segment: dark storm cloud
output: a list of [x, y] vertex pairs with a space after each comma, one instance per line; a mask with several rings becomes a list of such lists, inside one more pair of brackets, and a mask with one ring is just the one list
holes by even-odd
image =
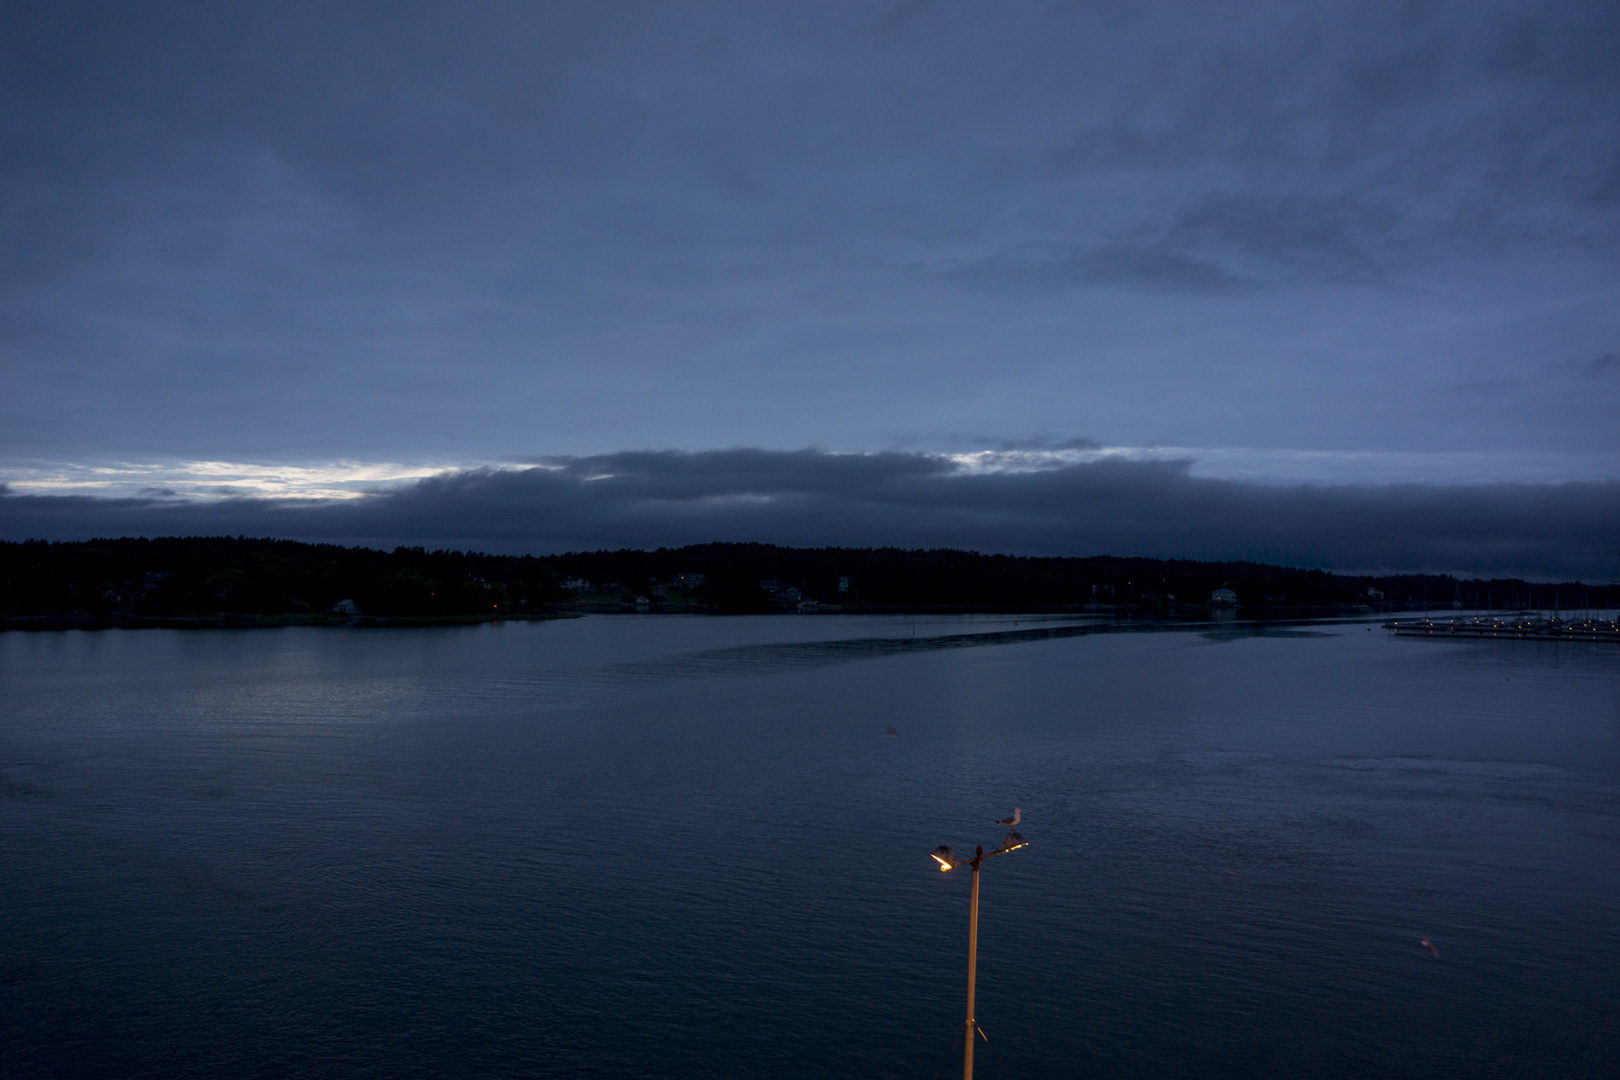
[[555, 460], [534, 468], [476, 470], [434, 478], [360, 500], [322, 504], [243, 500], [203, 504], [155, 498], [118, 500], [10, 495], [0, 497], [0, 536], [62, 539], [125, 534], [250, 534], [387, 545], [416, 544], [534, 553], [625, 546], [653, 547], [719, 540], [805, 545], [951, 547], [1024, 554], [1104, 554], [1261, 560], [1289, 565], [1363, 570], [1430, 571], [1598, 578], [1607, 576], [1620, 526], [1620, 483], [1454, 486], [1270, 486], [1193, 477], [1184, 462], [1101, 461], [1029, 472], [974, 473], [936, 456], [913, 454], [840, 455], [743, 449], [702, 453], [642, 452]]

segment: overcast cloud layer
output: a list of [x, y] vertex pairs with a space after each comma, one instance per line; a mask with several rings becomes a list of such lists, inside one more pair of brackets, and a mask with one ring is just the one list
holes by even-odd
[[1110, 460], [1027, 472], [974, 472], [941, 457], [904, 453], [862, 455], [735, 450], [695, 454], [635, 453], [551, 460], [531, 468], [477, 471], [433, 477], [394, 491], [344, 502], [233, 499], [207, 504], [155, 495], [134, 499], [0, 495], [0, 536], [75, 539], [107, 534], [249, 534], [386, 546], [403, 543], [520, 553], [752, 540], [793, 545], [947, 547], [1042, 555], [1116, 554], [1213, 559], [1249, 559], [1289, 565], [1382, 571], [1424, 571], [1602, 580], [1613, 570], [1612, 538], [1620, 532], [1620, 482], [1527, 485], [1282, 487], [1190, 477], [1184, 463]]
[[[310, 477], [410, 476], [559, 455], [583, 459], [643, 447], [922, 452], [854, 461], [940, 462], [929, 454], [1059, 445], [1083, 434], [1110, 448], [1201, 447], [1191, 475], [1163, 462], [1113, 461], [1143, 504], [1111, 524], [1075, 508], [1035, 512], [1040, 485], [1098, 484], [1109, 468], [914, 482], [962, 506], [841, 496], [817, 510], [701, 520], [786, 541], [899, 542], [903, 531], [1026, 550], [1199, 542], [1207, 523], [1172, 528], [1160, 496], [1210, 506], [1312, 507], [1317, 522], [1365, 507], [1500, 510], [1513, 537], [1466, 557], [1527, 542], [1514, 516], [1537, 500], [1611, 518], [1620, 450], [1620, 12], [1614, 2], [964, 3], [176, 3], [147, 6], [53, 0], [0, 9], [0, 476], [14, 485], [5, 520], [177, 521], [226, 509], [26, 501], [62, 478], [114, 464], [203, 485], [228, 462]], [[266, 521], [434, 523], [430, 502], [506, 490], [521, 508], [550, 490], [537, 473], [448, 477], [343, 511], [235, 506]], [[688, 518], [586, 500], [561, 529], [606, 543], [672, 543]], [[1375, 557], [1323, 523], [1267, 548], [1315, 559]], [[468, 533], [498, 538], [561, 536], [514, 507]], [[1429, 529], [1404, 565], [1449, 552]], [[1273, 491], [1213, 482], [1223, 476], [1272, 481]], [[1587, 566], [1574, 548], [1535, 558]]]

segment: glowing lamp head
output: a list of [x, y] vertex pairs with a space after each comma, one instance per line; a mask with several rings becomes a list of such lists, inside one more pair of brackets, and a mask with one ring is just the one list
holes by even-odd
[[943, 872], [955, 868], [958, 864], [950, 847], [942, 844], [932, 852], [931, 856], [939, 865], [939, 869]]
[[1027, 840], [1020, 833], [1010, 830], [999, 850], [1002, 852], [1008, 852], [1017, 850], [1028, 845]]

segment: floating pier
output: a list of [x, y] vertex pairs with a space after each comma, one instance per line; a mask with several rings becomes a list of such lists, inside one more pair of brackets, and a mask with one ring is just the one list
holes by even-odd
[[1387, 622], [1384, 626], [1399, 636], [1494, 638], [1512, 638], [1533, 640], [1605, 641], [1620, 644], [1620, 621], [1595, 618], [1567, 619], [1520, 613], [1505, 616], [1407, 619]]

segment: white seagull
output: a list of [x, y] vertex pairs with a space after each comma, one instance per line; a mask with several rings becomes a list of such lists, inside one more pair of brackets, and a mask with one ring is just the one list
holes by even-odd
[[998, 821], [995, 824], [1014, 828], [1019, 825], [1021, 818], [1021, 809], [1015, 808], [1013, 815], [1010, 818]]

